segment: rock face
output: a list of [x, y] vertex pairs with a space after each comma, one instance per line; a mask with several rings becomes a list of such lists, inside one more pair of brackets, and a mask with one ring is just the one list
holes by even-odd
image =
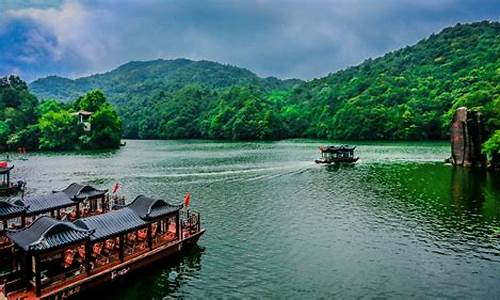
[[468, 110], [467, 108], [461, 106], [456, 112], [450, 127], [451, 145], [451, 149], [452, 155], [450, 161], [455, 165], [468, 167], [475, 166], [485, 166], [486, 162], [486, 156], [481, 153], [481, 146], [484, 141], [484, 127], [482, 123], [482, 117], [480, 112]]

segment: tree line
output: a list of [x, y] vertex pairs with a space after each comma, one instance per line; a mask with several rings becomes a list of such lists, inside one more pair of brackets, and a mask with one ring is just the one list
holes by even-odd
[[[109, 149], [119, 147], [122, 133], [121, 119], [111, 105], [107, 103], [104, 94], [98, 90], [91, 91], [73, 101], [64, 103], [53, 100], [39, 102], [37, 98], [29, 92], [27, 84], [16, 76], [0, 77], [0, 150], [14, 150], [20, 148], [31, 150], [60, 150]], [[74, 114], [79, 111], [87, 111], [92, 113], [88, 121], [91, 125], [91, 131], [86, 131], [83, 123], [79, 122], [78, 115]]]

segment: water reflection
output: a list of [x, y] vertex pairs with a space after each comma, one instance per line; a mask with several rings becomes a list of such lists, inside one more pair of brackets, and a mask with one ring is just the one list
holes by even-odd
[[76, 299], [100, 299], [105, 296], [108, 299], [160, 299], [165, 297], [165, 295], [175, 298], [180, 296], [179, 290], [191, 280], [197, 278], [202, 266], [202, 259], [205, 249], [196, 245], [186, 250], [180, 254], [161, 261], [120, 279], [119, 281], [107, 284], [91, 290], [79, 295]]
[[112, 293], [112, 299], [155, 299], [167, 297], [192, 298], [354, 298], [366, 297], [395, 298], [496, 298], [500, 293], [498, 278], [500, 271], [500, 241], [492, 234], [500, 224], [500, 176], [446, 166], [441, 160], [449, 154], [449, 145], [445, 143], [358, 143], [359, 162], [353, 166], [319, 166], [313, 162], [317, 157], [317, 146], [326, 142], [297, 140], [267, 143], [232, 143], [197, 141], [127, 141], [127, 146], [113, 153], [84, 154], [76, 156], [38, 153], [31, 155], [29, 161], [16, 162], [16, 178], [28, 181], [28, 193], [45, 192], [66, 186], [72, 182], [88, 182], [107, 189], [117, 180], [124, 184], [120, 193], [130, 200], [139, 194], [161, 197], [171, 202], [180, 202], [187, 191], [193, 194], [192, 207], [203, 213], [203, 224], [208, 231], [198, 243], [207, 249], [160, 264], [90, 295], [95, 298]]

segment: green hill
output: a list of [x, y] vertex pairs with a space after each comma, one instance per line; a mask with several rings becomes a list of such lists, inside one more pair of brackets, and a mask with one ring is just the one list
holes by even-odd
[[190, 84], [197, 84], [206, 88], [217, 89], [238, 85], [245, 85], [258, 86], [261, 90], [269, 91], [276, 89], [288, 88], [300, 82], [300, 80], [280, 80], [274, 77], [262, 78], [246, 69], [207, 61], [194, 61], [186, 59], [165, 60], [160, 59], [151, 61], [133, 61], [125, 64], [109, 72], [80, 78], [73, 80], [56, 76], [51, 76], [36, 80], [29, 85], [31, 90], [39, 99], [57, 99], [62, 101], [73, 100], [93, 89], [101, 89], [106, 94], [109, 101], [114, 104], [125, 104], [135, 97], [148, 98], [162, 92], [172, 92]]
[[42, 98], [73, 99], [94, 87], [104, 90], [123, 118], [125, 138], [199, 138], [222, 139], [275, 139], [293, 137], [313, 137], [339, 139], [399, 139], [404, 140], [443, 139], [448, 137], [448, 124], [455, 109], [464, 106], [482, 111], [486, 121], [487, 130], [490, 135], [500, 127], [500, 22], [486, 22], [458, 24], [431, 36], [415, 44], [374, 59], [369, 59], [359, 65], [307, 82], [292, 80], [282, 81], [275, 78], [260, 78], [248, 70], [206, 61], [192, 61], [184, 59], [128, 63], [110, 72], [72, 80], [56, 77], [50, 77], [34, 81], [30, 87], [35, 94]]
[[289, 99], [289, 110], [297, 109], [301, 111], [291, 125], [300, 136], [310, 136], [346, 139], [441, 139], [447, 137], [449, 120], [456, 107], [465, 106], [482, 110], [486, 118], [489, 131], [499, 128], [500, 100], [500, 22], [481, 22], [450, 27], [417, 43], [375, 59], [369, 59], [361, 64], [303, 84], [295, 89]]

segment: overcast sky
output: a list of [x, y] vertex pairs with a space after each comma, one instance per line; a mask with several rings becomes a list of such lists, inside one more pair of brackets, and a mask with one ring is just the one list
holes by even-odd
[[304, 0], [300, 1], [288, 0], [192, 0], [88, 1], [84, 0], [24, 1], [0, 0], [0, 75], [15, 73], [29, 81], [49, 75], [75, 77], [107, 71], [131, 60], [169, 59], [183, 57], [198, 60], [211, 60], [244, 67], [262, 76], [308, 79], [321, 76], [410, 44], [457, 22], [467, 22], [500, 19], [500, 0], [383, 0], [336, 0], [324, 1]]

